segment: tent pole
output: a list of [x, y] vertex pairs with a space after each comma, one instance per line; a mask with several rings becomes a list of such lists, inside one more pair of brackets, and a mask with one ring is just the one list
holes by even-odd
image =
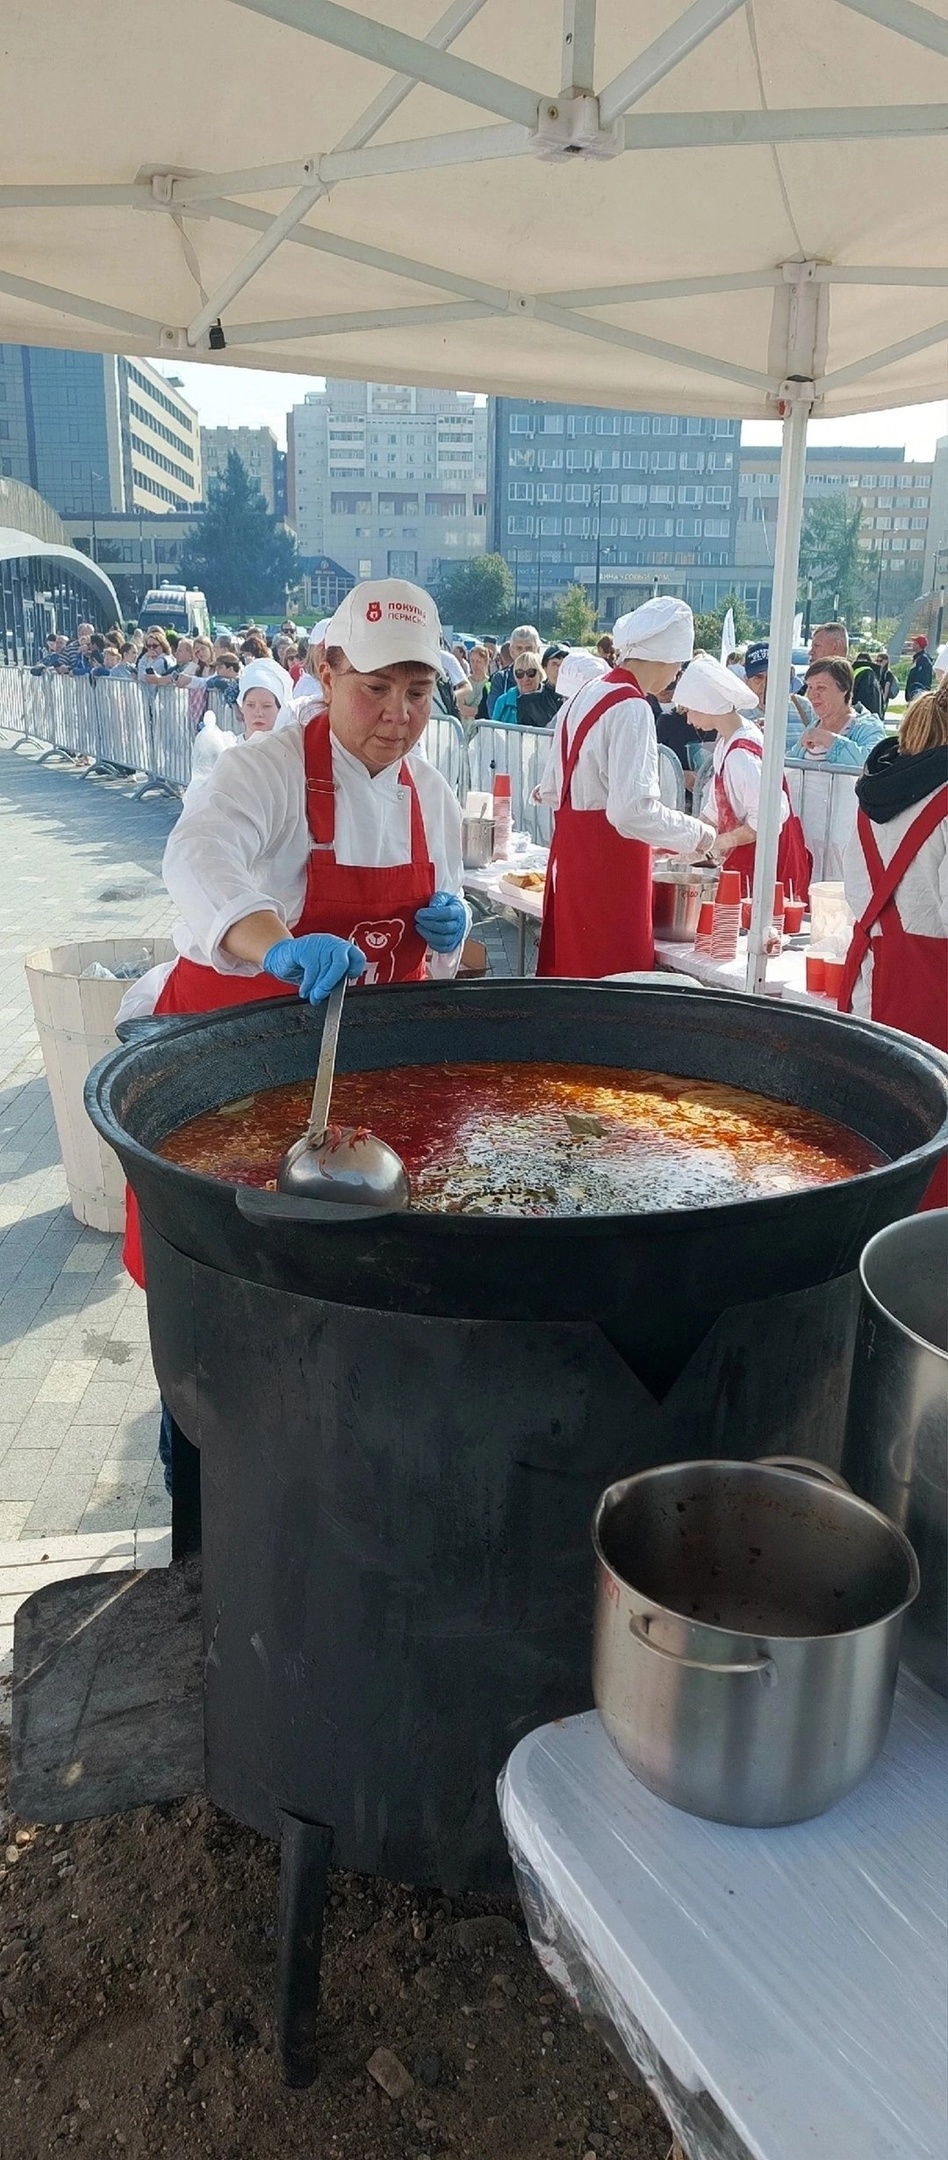
[[803, 511], [807, 426], [813, 399], [813, 384], [787, 385], [790, 394], [784, 408], [769, 647], [769, 662], [751, 927], [748, 943], [747, 992], [760, 993], [765, 987], [767, 967], [765, 944], [771, 920], [777, 860], [799, 555]]

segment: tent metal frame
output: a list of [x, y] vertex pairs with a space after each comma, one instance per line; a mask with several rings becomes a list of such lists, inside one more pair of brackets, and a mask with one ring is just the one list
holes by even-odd
[[[909, 140], [948, 133], [948, 110], [938, 105], [642, 113], [631, 110], [749, 0], [693, 0], [673, 23], [596, 93], [596, 0], [563, 0], [559, 91], [540, 91], [481, 66], [451, 50], [481, 9], [485, 0], [453, 0], [423, 39], [331, 0], [233, 0], [234, 5], [390, 71], [390, 79], [332, 150], [265, 167], [195, 174], [148, 168], [123, 184], [0, 186], [0, 209], [130, 207], [182, 221], [183, 215], [232, 223], [257, 237], [185, 325], [160, 323], [0, 269], [0, 291], [135, 341], [158, 353], [183, 355], [505, 316], [651, 356], [698, 376], [755, 390], [783, 420], [768, 689], [748, 989], [762, 990], [766, 974], [765, 946], [777, 855], [791, 647], [803, 505], [807, 420], [824, 396], [939, 342], [948, 326], [940, 323], [826, 373], [827, 308], [832, 284], [944, 289], [948, 272], [925, 266], [859, 267], [793, 260], [728, 273], [545, 293], [515, 292], [320, 230], [306, 221], [315, 203], [347, 182], [532, 156], [555, 161], [613, 158], [631, 153], [864, 140]], [[306, 245], [446, 297], [280, 321], [221, 322], [226, 311], [283, 244]], [[596, 312], [725, 292], [774, 291], [770, 373], [646, 333]], [[492, 116], [489, 124], [379, 144], [378, 132], [420, 84]], [[948, 57], [948, 23], [914, 0], [828, 0], [930, 53]], [[237, 198], [287, 192], [291, 198], [274, 215]], [[200, 284], [197, 262], [187, 242], [191, 273]]]

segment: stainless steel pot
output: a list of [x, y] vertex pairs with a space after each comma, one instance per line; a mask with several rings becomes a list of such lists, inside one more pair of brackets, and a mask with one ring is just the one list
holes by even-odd
[[494, 840], [494, 819], [489, 817], [463, 817], [462, 822], [462, 857], [463, 867], [469, 869], [484, 867], [491, 864]]
[[714, 899], [719, 872], [716, 867], [698, 868], [690, 865], [677, 867], [662, 865], [653, 869], [652, 889], [653, 923], [655, 934], [670, 940], [686, 941], [695, 935], [701, 903]]
[[918, 1591], [918, 1564], [905, 1534], [820, 1466], [789, 1457], [764, 1462], [697, 1461], [648, 1470], [608, 1487], [597, 1505], [592, 1532], [598, 1560], [593, 1659], [593, 1697], [608, 1732], [634, 1775], [672, 1805], [706, 1818], [744, 1826], [779, 1825], [819, 1815], [844, 1796], [869, 1769], [886, 1737], [894, 1695], [902, 1617]]
[[871, 1239], [860, 1258], [862, 1293], [842, 1468], [854, 1489], [904, 1529], [919, 1557], [921, 1595], [906, 1619], [902, 1653], [905, 1664], [922, 1680], [945, 1696], [948, 1690], [948, 1280], [948, 1210], [932, 1210], [895, 1223]]

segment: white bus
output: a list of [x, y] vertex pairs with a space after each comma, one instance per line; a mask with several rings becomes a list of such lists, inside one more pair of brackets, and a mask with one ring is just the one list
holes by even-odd
[[165, 630], [172, 629], [180, 636], [210, 638], [210, 624], [207, 604], [204, 592], [166, 583], [145, 593], [138, 619], [140, 629], [159, 628]]

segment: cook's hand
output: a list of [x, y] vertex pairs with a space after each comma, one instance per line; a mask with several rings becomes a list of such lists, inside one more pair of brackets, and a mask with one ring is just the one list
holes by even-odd
[[709, 852], [713, 860], [719, 863], [725, 860], [727, 856], [731, 851], [733, 843], [729, 833], [715, 833], [714, 837], [710, 846]]
[[323, 933], [310, 933], [299, 937], [289, 937], [274, 944], [265, 955], [262, 964], [264, 970], [283, 982], [298, 985], [300, 998], [316, 1004], [324, 1000], [344, 976], [355, 981], [365, 970], [367, 963], [364, 955], [357, 947], [334, 935]]
[[462, 943], [467, 930], [468, 916], [464, 904], [457, 896], [444, 892], [436, 892], [428, 905], [417, 911], [414, 919], [416, 930], [433, 952], [450, 954]]

